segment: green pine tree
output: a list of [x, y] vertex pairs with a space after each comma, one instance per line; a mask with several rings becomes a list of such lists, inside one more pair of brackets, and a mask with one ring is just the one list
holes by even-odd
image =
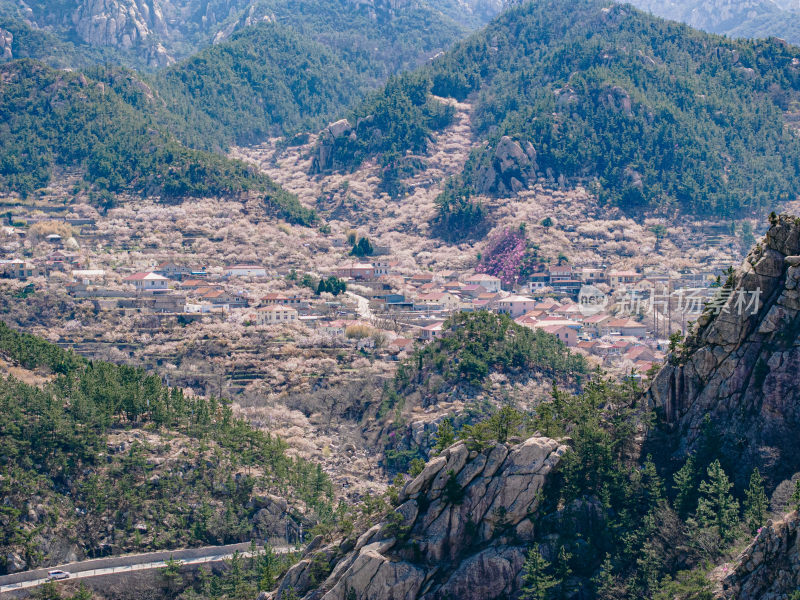
[[617, 582], [613, 570], [613, 566], [610, 554], [607, 553], [604, 560], [597, 573], [593, 576], [591, 580], [595, 590], [595, 596], [597, 600], [616, 600], [619, 598]]
[[674, 488], [676, 493], [674, 503], [674, 508], [683, 519], [689, 515], [695, 505], [696, 495], [696, 469], [694, 456], [689, 456], [683, 466], [674, 474], [673, 478]]
[[739, 503], [730, 492], [732, 485], [717, 459], [707, 468], [708, 479], [701, 482], [699, 488], [700, 497], [698, 501], [696, 516], [698, 524], [704, 528], [715, 528], [723, 542], [729, 543], [735, 538], [736, 529], [739, 524]]
[[560, 583], [548, 573], [550, 566], [549, 562], [541, 555], [538, 546], [534, 545], [528, 553], [523, 568], [523, 586], [521, 590], [521, 600], [545, 600], [551, 596], [550, 590]]
[[572, 558], [572, 554], [568, 552], [564, 546], [561, 546], [555, 564], [555, 579], [559, 582], [560, 598], [564, 599], [571, 596], [571, 590], [567, 588], [567, 583], [572, 574], [572, 570], [570, 566], [570, 562]]
[[436, 442], [435, 449], [436, 453], [442, 452], [445, 449], [454, 443], [455, 439], [455, 433], [453, 428], [451, 419], [445, 418], [439, 424], [436, 435]]
[[792, 494], [791, 499], [791, 509], [797, 512], [800, 512], [800, 478], [795, 483], [795, 488]]
[[757, 467], [751, 474], [748, 488], [745, 492], [744, 511], [745, 519], [750, 530], [754, 532], [765, 523], [768, 501], [764, 487], [764, 481]]

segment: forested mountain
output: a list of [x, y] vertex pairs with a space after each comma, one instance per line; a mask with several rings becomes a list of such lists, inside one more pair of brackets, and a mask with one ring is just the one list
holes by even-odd
[[529, 2], [505, 12], [487, 27], [418, 71], [394, 81], [352, 113], [356, 134], [335, 139], [332, 166], [350, 168], [369, 155], [424, 150], [432, 131], [449, 123], [445, 108], [438, 108], [428, 92], [474, 103], [473, 128], [488, 143], [474, 151], [461, 177], [451, 186], [462, 196], [479, 193], [506, 195], [530, 185], [539, 177], [563, 184], [582, 182], [595, 190], [603, 201], [630, 210], [652, 209], [679, 210], [705, 215], [743, 215], [773, 206], [777, 201], [795, 197], [800, 174], [800, 141], [786, 125], [783, 112], [796, 109], [800, 95], [800, 50], [779, 41], [742, 41], [725, 39], [641, 13], [629, 7], [591, 0]]
[[155, 85], [168, 110], [167, 122], [180, 138], [194, 147], [209, 149], [224, 148], [230, 143], [244, 144], [258, 142], [270, 135], [278, 135], [301, 130], [318, 130], [328, 118], [362, 98], [368, 87], [377, 85], [376, 81], [324, 46], [298, 34], [289, 28], [270, 23], [250, 27], [233, 35], [229, 41], [211, 47], [180, 63], [159, 72], [155, 78]]
[[[48, 184], [56, 168], [78, 168], [86, 181], [93, 185], [96, 203], [107, 206], [115, 201], [115, 194], [122, 191], [167, 197], [208, 196], [253, 191], [265, 192], [267, 200], [280, 215], [293, 220], [308, 222], [314, 217], [302, 208], [297, 200], [267, 178], [244, 164], [216, 155], [189, 149], [182, 145], [170, 134], [156, 125], [147, 112], [131, 105], [109, 85], [81, 73], [54, 70], [36, 61], [26, 59], [0, 66], [0, 183], [6, 188], [25, 195]], [[149, 89], [133, 76], [125, 76], [116, 71], [116, 88], [132, 98], [149, 95]], [[109, 78], [109, 71], [98, 70], [98, 75]]]
[[768, 0], [716, 0], [712, 1], [676, 0], [666, 2], [658, 0], [634, 0], [631, 4], [661, 17], [683, 22], [695, 28], [732, 37], [758, 38], [779, 37], [793, 44], [800, 44], [800, 5], [789, 1], [779, 2]]
[[82, 67], [100, 63], [113, 56], [113, 52], [106, 49], [93, 48], [66, 40], [47, 30], [34, 28], [23, 21], [8, 16], [0, 10], [0, 63], [16, 58], [33, 58], [41, 60], [56, 68]]
[[[0, 573], [62, 562], [70, 551], [79, 557], [148, 549], [168, 549], [284, 536], [292, 518], [302, 522], [299, 511], [330, 509], [331, 482], [319, 467], [307, 461], [287, 456], [285, 442], [261, 432], [233, 416], [230, 406], [221, 399], [186, 396], [182, 390], [163, 387], [159, 377], [135, 368], [87, 360], [30, 335], [18, 333], [0, 322], [0, 357], [29, 371], [45, 383], [38, 387], [8, 376], [0, 376], [0, 491], [4, 501], [0, 515]], [[277, 500], [269, 492], [289, 499], [280, 510], [261, 511]]]
[[135, 66], [163, 67], [213, 43], [223, 41], [234, 32], [263, 21], [274, 21], [293, 27], [309, 38], [359, 57], [371, 69], [384, 75], [425, 59], [463, 36], [467, 27], [475, 28], [487, 22], [501, 7], [501, 0], [449, 0], [440, 5], [436, 2], [373, 0], [327, 0], [323, 2], [307, 0], [120, 0], [59, 0], [55, 2], [40, 0], [0, 0], [0, 15], [22, 22], [34, 30], [45, 30], [84, 49], [112, 49], [118, 59]]

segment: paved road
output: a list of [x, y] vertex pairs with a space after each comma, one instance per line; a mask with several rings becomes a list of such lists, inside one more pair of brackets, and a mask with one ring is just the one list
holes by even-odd
[[[251, 556], [250, 542], [230, 545], [171, 551], [163, 551], [132, 555], [118, 556], [72, 563], [3, 576], [0, 576], [0, 593], [35, 587], [48, 581], [48, 571], [58, 569], [70, 573], [70, 579], [76, 579], [151, 569], [163, 568], [169, 559], [178, 560], [184, 565], [190, 565], [219, 562], [231, 559], [236, 551], [245, 558]], [[274, 553], [287, 553], [293, 551], [292, 547], [274, 547]]]
[[372, 312], [369, 306], [369, 300], [364, 297], [349, 291], [344, 292], [350, 297], [356, 300], [358, 304], [358, 312], [361, 317], [366, 320], [371, 321], [373, 316]]

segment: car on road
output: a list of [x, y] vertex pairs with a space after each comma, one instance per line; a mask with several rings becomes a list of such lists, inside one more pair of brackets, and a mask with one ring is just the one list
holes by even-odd
[[70, 573], [62, 570], [52, 570], [48, 572], [48, 581], [53, 581], [67, 579], [70, 577]]

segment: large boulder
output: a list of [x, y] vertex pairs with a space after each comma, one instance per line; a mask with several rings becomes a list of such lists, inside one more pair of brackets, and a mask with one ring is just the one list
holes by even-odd
[[476, 187], [479, 193], [503, 196], [509, 196], [517, 193], [528, 187], [536, 178], [536, 150], [530, 142], [521, 144], [507, 136], [502, 136], [493, 151], [487, 150], [489, 155], [483, 162], [476, 175]]
[[[345, 600], [352, 596], [380, 600], [431, 600], [449, 597], [464, 600], [486, 600], [510, 596], [518, 590], [526, 543], [533, 539], [534, 531], [531, 516], [535, 514], [547, 476], [557, 467], [567, 448], [553, 439], [534, 437], [518, 444], [496, 444], [480, 451], [469, 448], [465, 442], [456, 443], [426, 465], [425, 469], [401, 489], [398, 505], [384, 521], [366, 532], [344, 553], [340, 544], [333, 544], [306, 558], [289, 570], [276, 595], [276, 600], [285, 596], [290, 588], [304, 599]], [[322, 564], [329, 564], [330, 573], [323, 582], [314, 584], [312, 573], [315, 564], [318, 573]], [[329, 563], [331, 556], [337, 556], [333, 564]]]

